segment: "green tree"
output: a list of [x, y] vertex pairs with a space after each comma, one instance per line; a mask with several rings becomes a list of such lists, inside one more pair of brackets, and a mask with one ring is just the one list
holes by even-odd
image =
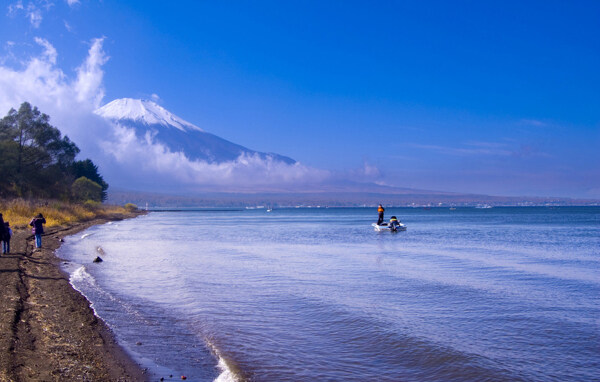
[[93, 201], [100, 202], [102, 199], [102, 187], [97, 183], [87, 178], [82, 176], [74, 181], [71, 187], [72, 194], [74, 199], [82, 201], [92, 200]]
[[11, 109], [7, 115], [0, 120], [0, 153], [2, 160], [0, 167], [0, 194], [4, 196], [22, 196], [55, 197], [69, 194], [69, 186], [74, 178], [72, 174], [72, 167], [79, 149], [67, 136], [62, 137], [60, 131], [49, 123], [50, 117], [24, 101], [18, 111]]
[[85, 177], [94, 182], [100, 185], [102, 189], [102, 201], [105, 201], [107, 197], [107, 190], [109, 186], [104, 180], [102, 176], [99, 173], [98, 168], [90, 159], [86, 159], [86, 160], [74, 162], [73, 167], [73, 173], [76, 178]]

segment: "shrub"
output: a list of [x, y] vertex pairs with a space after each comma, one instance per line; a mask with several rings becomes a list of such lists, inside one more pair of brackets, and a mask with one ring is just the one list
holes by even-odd
[[128, 203], [124, 205], [124, 208], [129, 211], [134, 211], [138, 209], [137, 205], [136, 205], [132, 203]]
[[84, 202], [84, 206], [89, 209], [95, 210], [101, 207], [102, 205], [102, 203], [98, 201], [94, 200], [87, 200]]
[[87, 178], [82, 176], [73, 183], [71, 188], [74, 199], [82, 201], [87, 200], [102, 202], [102, 187], [97, 183]]

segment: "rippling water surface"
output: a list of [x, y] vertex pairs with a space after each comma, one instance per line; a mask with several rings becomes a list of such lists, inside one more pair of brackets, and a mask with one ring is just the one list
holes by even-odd
[[[273, 210], [154, 212], [140, 218], [98, 226], [66, 240], [58, 255], [70, 262], [65, 266], [75, 287], [88, 297], [97, 312], [115, 332], [120, 342], [149, 370], [153, 378], [186, 375], [189, 380], [318, 381], [600, 381], [600, 207], [566, 208], [420, 209], [387, 209], [386, 216], [396, 215], [409, 226], [407, 232], [374, 232], [370, 224], [377, 218], [375, 209], [287, 209]], [[99, 254], [105, 261], [96, 265], [91, 261]]]

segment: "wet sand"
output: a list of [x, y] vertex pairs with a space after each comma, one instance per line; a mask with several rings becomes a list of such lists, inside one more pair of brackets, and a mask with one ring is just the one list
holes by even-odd
[[43, 239], [43, 249], [34, 251], [34, 240], [29, 230], [16, 232], [11, 241], [11, 254], [0, 255], [0, 381], [144, 381], [148, 379], [144, 372], [116, 342], [109, 328], [93, 313], [89, 301], [70, 286], [68, 275], [60, 269], [60, 260], [55, 255], [55, 251], [60, 245], [63, 237], [77, 233], [93, 225], [135, 216], [114, 216], [108, 219], [98, 219], [68, 227], [47, 229]]

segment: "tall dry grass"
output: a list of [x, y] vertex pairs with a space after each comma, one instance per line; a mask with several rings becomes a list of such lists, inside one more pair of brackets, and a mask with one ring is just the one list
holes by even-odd
[[29, 223], [33, 217], [40, 213], [44, 215], [47, 227], [62, 226], [93, 219], [99, 217], [104, 217], [117, 214], [126, 214], [130, 211], [124, 207], [117, 206], [103, 205], [99, 203], [89, 202], [81, 204], [52, 200], [37, 200], [37, 201], [18, 199], [11, 200], [0, 200], [0, 213], [2, 213], [4, 221], [8, 221], [13, 229], [20, 229], [28, 227]]

